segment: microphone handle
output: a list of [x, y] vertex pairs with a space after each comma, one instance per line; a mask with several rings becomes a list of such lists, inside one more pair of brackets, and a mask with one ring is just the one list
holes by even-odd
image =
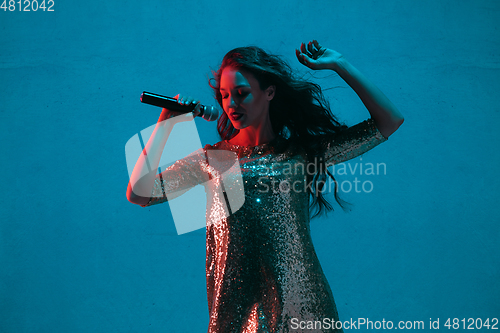
[[[192, 104], [184, 105], [179, 104], [175, 98], [173, 98], [144, 91], [141, 95], [141, 102], [159, 107], [165, 108], [169, 110], [178, 112], [187, 113], [194, 111], [196, 104], [190, 103]], [[203, 105], [201, 105], [199, 117], [203, 116], [206, 107]]]

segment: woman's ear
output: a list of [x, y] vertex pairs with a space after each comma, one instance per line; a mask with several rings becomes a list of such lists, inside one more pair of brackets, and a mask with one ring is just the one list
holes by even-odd
[[269, 86], [266, 90], [267, 98], [268, 101], [271, 101], [274, 97], [276, 89], [276, 86], [274, 85]]

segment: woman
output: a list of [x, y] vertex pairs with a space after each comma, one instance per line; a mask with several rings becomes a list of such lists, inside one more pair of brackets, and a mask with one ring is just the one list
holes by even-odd
[[[218, 131], [223, 140], [213, 145], [208, 145], [174, 164], [158, 175], [151, 173], [141, 178], [148, 170], [143, 158], [138, 161], [131, 178], [127, 194], [129, 200], [144, 207], [168, 201], [164, 194], [171, 194], [169, 200], [199, 183], [207, 187], [207, 250], [206, 267], [208, 300], [210, 319], [208, 332], [287, 332], [291, 331], [324, 332], [342, 331], [332, 293], [314, 250], [309, 227], [311, 205], [316, 208], [318, 214], [324, 209], [331, 210], [331, 206], [322, 196], [328, 175], [333, 178], [325, 166], [346, 161], [367, 151], [386, 140], [403, 123], [403, 117], [391, 102], [338, 52], [323, 47], [315, 40], [295, 51], [299, 62], [314, 70], [327, 69], [334, 70], [353, 88], [369, 111], [371, 118], [349, 128], [339, 123], [331, 113], [318, 85], [295, 78], [289, 66], [277, 56], [271, 55], [256, 47], [237, 48], [226, 54], [218, 71], [214, 73], [215, 84], [211, 84], [216, 98], [224, 111], [218, 122]], [[228, 169], [220, 170], [210, 154], [227, 150], [237, 155], [243, 182], [244, 205], [233, 212], [224, 194]], [[157, 126], [145, 149], [150, 165], [158, 167], [160, 156], [172, 126], [169, 121], [185, 121], [193, 118], [164, 109]], [[199, 102], [192, 98], [178, 95], [177, 99], [180, 104], [198, 103], [194, 113], [199, 113]], [[306, 166], [315, 165], [314, 174]], [[337, 194], [335, 181], [335, 198], [341, 204]], [[142, 196], [136, 193], [149, 193]]]

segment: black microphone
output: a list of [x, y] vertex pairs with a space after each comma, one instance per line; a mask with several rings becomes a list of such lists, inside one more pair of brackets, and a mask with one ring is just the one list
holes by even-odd
[[[177, 102], [177, 99], [156, 94], [147, 92], [144, 91], [141, 95], [141, 102], [152, 105], [183, 113], [193, 112], [197, 104], [182, 105]], [[219, 110], [213, 106], [207, 106], [201, 105], [200, 112], [199, 116], [208, 121], [212, 121], [216, 120], [219, 116]]]

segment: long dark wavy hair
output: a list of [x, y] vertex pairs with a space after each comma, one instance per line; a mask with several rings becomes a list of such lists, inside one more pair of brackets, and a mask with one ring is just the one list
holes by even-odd
[[[273, 132], [277, 135], [287, 140], [292, 140], [305, 149], [307, 155], [308, 163], [316, 163], [317, 172], [313, 175], [307, 175], [307, 190], [311, 196], [310, 204], [316, 211], [313, 218], [322, 213], [324, 208], [328, 211], [333, 210], [332, 206], [322, 195], [323, 188], [327, 180], [327, 174], [332, 178], [335, 184], [334, 196], [336, 200], [345, 212], [344, 204], [349, 204], [340, 198], [337, 193], [338, 184], [333, 175], [328, 171], [323, 156], [324, 152], [319, 141], [324, 138], [325, 134], [334, 136], [348, 127], [340, 123], [332, 113], [328, 102], [325, 98], [321, 88], [318, 84], [297, 78], [288, 64], [278, 56], [271, 54], [256, 46], [234, 48], [225, 55], [218, 70], [212, 72], [213, 78], [209, 78], [209, 86], [213, 88], [215, 97], [222, 109], [222, 98], [219, 88], [222, 71], [228, 66], [237, 69], [243, 69], [253, 74], [259, 83], [260, 90], [264, 90], [271, 85], [276, 85], [274, 98], [270, 101], [269, 114]], [[238, 134], [239, 130], [234, 128], [226, 113], [224, 111], [218, 120], [217, 130], [222, 140], [228, 140]]]

